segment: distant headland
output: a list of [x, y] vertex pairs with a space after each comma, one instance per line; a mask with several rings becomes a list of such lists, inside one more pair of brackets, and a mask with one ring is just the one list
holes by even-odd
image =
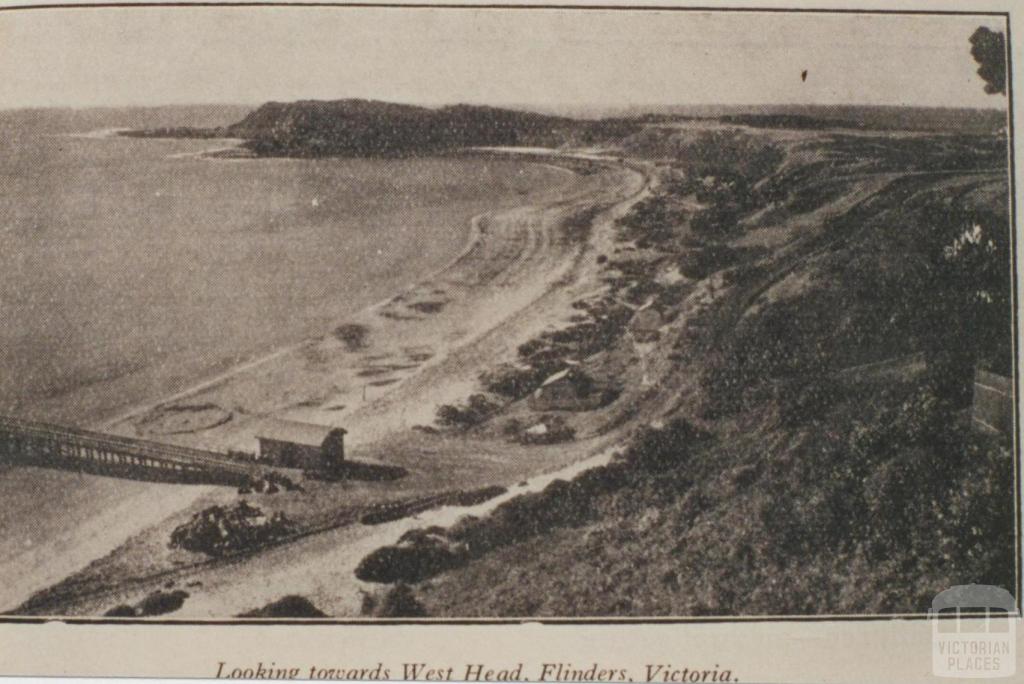
[[430, 155], [467, 147], [484, 146], [587, 147], [624, 139], [648, 126], [693, 121], [716, 121], [726, 125], [753, 128], [794, 128], [810, 130], [882, 130], [889, 129], [988, 134], [998, 131], [1006, 123], [1004, 110], [951, 109], [911, 107], [778, 105], [774, 106], [718, 106], [654, 108], [650, 111], [634, 111], [600, 119], [586, 119], [498, 107], [458, 104], [436, 108], [364, 99], [345, 99], [329, 101], [266, 102], [232, 125], [212, 127], [171, 126], [120, 131], [121, 136], [151, 138], [241, 139], [248, 155], [266, 157], [401, 157]]
[[169, 127], [123, 131], [120, 135], [131, 137], [164, 138], [235, 138], [245, 140], [244, 146], [257, 156], [315, 157], [330, 156], [367, 157], [417, 156], [470, 146], [528, 145], [533, 146], [585, 145], [612, 138], [620, 138], [636, 132], [649, 118], [616, 118], [597, 120], [583, 120], [501, 108], [469, 105], [456, 105], [433, 109], [419, 106], [355, 99], [332, 101], [301, 101], [289, 103], [270, 102], [259, 107], [237, 123], [214, 128]]

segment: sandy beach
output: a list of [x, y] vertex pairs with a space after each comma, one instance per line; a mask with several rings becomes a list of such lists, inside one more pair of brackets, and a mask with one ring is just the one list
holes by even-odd
[[[598, 172], [579, 178], [556, 196], [534, 204], [477, 215], [472, 221], [467, 245], [453, 261], [430, 276], [338, 323], [332, 334], [313, 338], [241, 364], [158, 402], [139, 406], [101, 425], [105, 430], [130, 436], [165, 439], [180, 444], [219, 450], [252, 451], [261, 418], [272, 417], [328, 425], [354, 424], [346, 443], [353, 446], [371, 443], [398, 429], [431, 423], [435, 408], [460, 396], [490, 362], [507, 356], [517, 338], [527, 338], [530, 331], [522, 312], [554, 298], [565, 304], [567, 284], [558, 282], [573, 274], [584, 246], [556, 237], [560, 225], [575, 213], [598, 202], [619, 201], [640, 191], [643, 181], [639, 173], [612, 165], [610, 160], [588, 157], [586, 163], [609, 164]], [[180, 424], [181, 409], [196, 406], [220, 408], [194, 412], [195, 428]], [[548, 303], [542, 318], [549, 323], [557, 322], [552, 306]], [[578, 163], [577, 156], [548, 155], [551, 160]], [[164, 428], [168, 414], [178, 420], [171, 435]], [[210, 426], [210, 413], [232, 419]], [[429, 388], [429, 398], [415, 396], [416, 388]]]
[[[126, 533], [131, 538], [113, 549], [87, 544], [94, 562], [72, 576], [37, 610], [72, 615], [101, 614], [115, 604], [133, 603], [161, 586], [187, 586], [192, 597], [175, 616], [212, 617], [253, 609], [261, 588], [292, 585], [315, 596], [335, 615], [356, 615], [360, 586], [350, 571], [365, 553], [414, 525], [467, 511], [442, 509], [377, 527], [344, 524], [356, 507], [464, 488], [498, 484], [520, 491], [527, 480], [606, 455], [613, 436], [597, 436], [560, 448], [511, 448], [506, 445], [432, 435], [417, 428], [431, 425], [438, 405], [460, 401], [473, 392], [481, 372], [513, 357], [517, 346], [542, 330], [563, 324], [572, 314], [572, 302], [599, 290], [597, 255], [611, 243], [612, 222], [645, 194], [649, 179], [642, 169], [630, 168], [611, 158], [529, 149], [530, 159], [576, 177], [540, 201], [475, 216], [465, 248], [450, 264], [404, 290], [345, 319], [329, 333], [240, 364], [159, 401], [144, 403], [101, 425], [106, 431], [216, 450], [254, 451], [261, 421], [280, 418], [347, 428], [352, 456], [404, 467], [410, 475], [394, 483], [339, 483], [310, 489], [301, 500], [284, 497], [259, 499], [259, 505], [313, 521], [327, 531], [245, 558], [214, 564], [166, 551], [168, 532], [192, 512], [215, 503], [230, 504], [238, 495], [225, 488], [179, 487], [174, 497], [151, 491], [163, 503]], [[567, 235], [566, 223], [585, 210], [599, 211], [583, 238]], [[488, 155], [507, 155], [509, 150], [491, 150]], [[268, 571], [282, 579], [267, 583]], [[83, 556], [61, 566], [66, 571]], [[338, 588], [328, 597], [324, 587]]]
[[[470, 218], [488, 208], [502, 208], [559, 198], [577, 182], [569, 169], [493, 157], [437, 158], [414, 160], [250, 160], [243, 163], [203, 157], [210, 141], [143, 140], [115, 137], [113, 126], [86, 134], [38, 133], [31, 127], [20, 139], [5, 141], [16, 177], [42, 157], [50, 172], [64, 179], [64, 191], [56, 201], [33, 195], [27, 180], [0, 203], [9, 248], [1, 259], [5, 274], [0, 290], [5, 316], [0, 331], [0, 355], [11, 372], [4, 377], [2, 413], [103, 430], [119, 415], [144, 416], [141, 433], [161, 442], [201, 435], [195, 421], [233, 420], [233, 414], [219, 410], [151, 413], [151, 409], [250, 368], [261, 371], [338, 326], [346, 317], [443, 270], [475, 243]], [[215, 501], [233, 502], [238, 497], [232, 489], [138, 482], [42, 469], [0, 468], [0, 576], [17, 578], [0, 590], [0, 611], [13, 610], [36, 592], [79, 572], [180, 512]], [[99, 193], [92, 185], [118, 184], [119, 192]], [[163, 555], [166, 538], [154, 543]], [[132, 219], [145, 211], [145, 223]]]

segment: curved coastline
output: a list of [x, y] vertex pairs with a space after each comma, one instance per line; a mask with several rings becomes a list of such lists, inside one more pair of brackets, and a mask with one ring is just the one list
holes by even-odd
[[[30, 595], [85, 567], [89, 562], [112, 552], [127, 539], [158, 523], [172, 513], [190, 506], [210, 495], [212, 490], [207, 487], [177, 486], [165, 496], [167, 485], [106, 480], [77, 476], [57, 471], [46, 473], [27, 471], [5, 475], [11, 487], [27, 488], [32, 480], [41, 474], [59, 488], [74, 487], [94, 493], [96, 499], [116, 501], [123, 498], [139, 505], [154, 498], [166, 501], [166, 505], [147, 505], [152, 514], [143, 516], [118, 516], [116, 521], [102, 515], [104, 533], [93, 532], [77, 536], [72, 528], [68, 534], [60, 533], [63, 563], [48, 563], [46, 573], [39, 574], [30, 582], [28, 578], [5, 594], [0, 609], [8, 609], [25, 600]], [[114, 417], [96, 421], [92, 426], [101, 430], [133, 432], [132, 421], [152, 410], [218, 386], [247, 371], [258, 370], [278, 359], [300, 352], [305, 347], [323, 337], [303, 340], [271, 351], [207, 377], [174, 394], [138, 404]], [[465, 225], [465, 239], [456, 253], [419, 281], [441, 277], [469, 256], [479, 245], [482, 233], [481, 223], [494, 209], [475, 214]], [[24, 561], [36, 567], [45, 560], [47, 541], [35, 540]], [[376, 311], [416, 285], [400, 285], [388, 296], [358, 311], [363, 313]], [[4, 564], [10, 572], [26, 574], [16, 558], [7, 558]], [[91, 506], [82, 524], [88, 526], [97, 513]], [[187, 432], [170, 438], [187, 442], [192, 436]], [[126, 488], [130, 493], [123, 496], [116, 494]], [[159, 441], [166, 437], [152, 436]], [[32, 537], [36, 537], [35, 531], [29, 531]]]
[[[153, 410], [180, 400], [192, 397], [203, 391], [214, 387], [244, 372], [258, 368], [288, 354], [297, 352], [315, 340], [323, 338], [329, 331], [296, 342], [275, 348], [197, 381], [188, 387], [172, 394], [138, 404], [119, 414], [96, 422], [92, 427], [100, 431], [109, 430], [117, 431], [117, 427]], [[402, 295], [429, 281], [442, 277], [463, 261], [479, 246], [483, 232], [480, 224], [497, 210], [489, 209], [471, 217], [466, 228], [466, 238], [460, 250], [444, 264], [427, 274], [414, 284], [401, 287], [373, 303], [352, 314], [350, 318], [377, 311]], [[522, 159], [523, 163], [559, 170], [575, 176], [571, 169], [553, 163]]]
[[[475, 482], [506, 482], [516, 494], [523, 491], [515, 481], [542, 482], [545, 474], [604, 458], [609, 439], [579, 444], [581, 449], [552, 460], [539, 451], [506, 464], [469, 444], [434, 462], [426, 472], [404, 459], [418, 456], [395, 449], [394, 439], [420, 441], [419, 433], [407, 430], [441, 402], [463, 398], [481, 370], [501, 361], [540, 325], [551, 325], [571, 314], [570, 302], [597, 286], [597, 254], [614, 229], [614, 218], [644, 196], [650, 179], [645, 171], [610, 159], [589, 159], [603, 167], [603, 172], [579, 177], [587, 180], [579, 187], [531, 205], [491, 211], [476, 217], [473, 237], [447, 267], [401, 293], [350, 318], [371, 326], [371, 347], [353, 355], [334, 337], [321, 338], [291, 354], [278, 355], [275, 363], [248, 371], [190, 398], [199, 402], [248, 400], [262, 387], [273, 390], [263, 406], [254, 406], [246, 419], [211, 429], [214, 443], [231, 444], [237, 432], [250, 433], [267, 406], [274, 416], [316, 422], [326, 417], [355, 427], [354, 458], [395, 459], [419, 472], [393, 488], [347, 487], [343, 510], [444, 490], [477, 486]], [[326, 570], [322, 562], [343, 552], [349, 563], [364, 544], [373, 544], [411, 521], [405, 519], [378, 529], [344, 523], [352, 516], [339, 509], [340, 519], [325, 530], [238, 560], [187, 567], [154, 560], [127, 572], [119, 550], [46, 591], [51, 597], [34, 603], [33, 614], [90, 615], [104, 612], [112, 601], [128, 601], [170, 580], [197, 587], [181, 615], [218, 616], [249, 608], [241, 596], [249, 590], [252, 603], [268, 589], [260, 578], [299, 548], [319, 581], [342, 581], [349, 588], [354, 578], [338, 578], [336, 569]], [[383, 357], [380, 341], [400, 347], [411, 339], [421, 343], [427, 331], [449, 346], [412, 367], [397, 371], [398, 378], [385, 392], [343, 413], [323, 413], [332, 400], [321, 397], [320, 406], [281, 407], [279, 397], [298, 385], [314, 395], [320, 377], [308, 371], [309, 358], [318, 357], [340, 374], [351, 373], [353, 360]], [[589, 237], [569, 239], [561, 227], [580, 210], [596, 206], [606, 207]], [[439, 314], [406, 316], [423, 298], [445, 288], [460, 293]], [[136, 535], [132, 544], [162, 545], [173, 523], [168, 520]], [[171, 519], [176, 521], [207, 505], [234, 500], [234, 493], [226, 490], [203, 496]], [[341, 614], [350, 611], [348, 589], [324, 604]], [[83, 578], [89, 587], [90, 578], [102, 578], [100, 591], [75, 589]], [[561, 155], [569, 166], [580, 161], [569, 154]], [[343, 539], [350, 550], [333, 549]]]
[[[310, 343], [310, 338], [275, 349], [268, 353], [235, 365], [227, 370], [202, 380], [185, 389], [154, 401], [135, 406], [127, 411], [112, 418], [106, 419], [96, 425], [97, 430], [109, 430], [162, 406], [191, 397], [205, 390], [216, 386], [239, 374], [259, 367], [285, 355], [298, 351]], [[473, 217], [470, 221], [465, 244], [458, 254], [445, 265], [429, 275], [427, 279], [431, 279], [447, 271], [469, 254], [479, 242], [481, 234], [479, 222], [491, 212], [484, 212]], [[364, 311], [372, 311], [385, 305], [399, 295], [411, 289], [414, 285], [400, 290], [365, 308]]]

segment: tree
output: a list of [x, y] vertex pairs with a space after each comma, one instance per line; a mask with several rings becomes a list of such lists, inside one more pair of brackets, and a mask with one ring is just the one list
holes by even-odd
[[986, 82], [985, 92], [991, 94], [1006, 94], [1006, 65], [1005, 42], [1003, 33], [991, 30], [983, 26], [977, 29], [970, 38], [972, 56], [979, 65], [977, 73]]
[[426, 617], [426, 611], [409, 586], [399, 582], [384, 595], [377, 617], [389, 618]]

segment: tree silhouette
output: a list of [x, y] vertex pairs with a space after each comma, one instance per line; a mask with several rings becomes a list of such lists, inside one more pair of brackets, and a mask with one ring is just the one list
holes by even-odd
[[1006, 67], [1005, 40], [1002, 32], [993, 31], [983, 26], [977, 28], [970, 38], [972, 56], [979, 65], [977, 73], [986, 82], [985, 92], [991, 94], [1006, 94]]

